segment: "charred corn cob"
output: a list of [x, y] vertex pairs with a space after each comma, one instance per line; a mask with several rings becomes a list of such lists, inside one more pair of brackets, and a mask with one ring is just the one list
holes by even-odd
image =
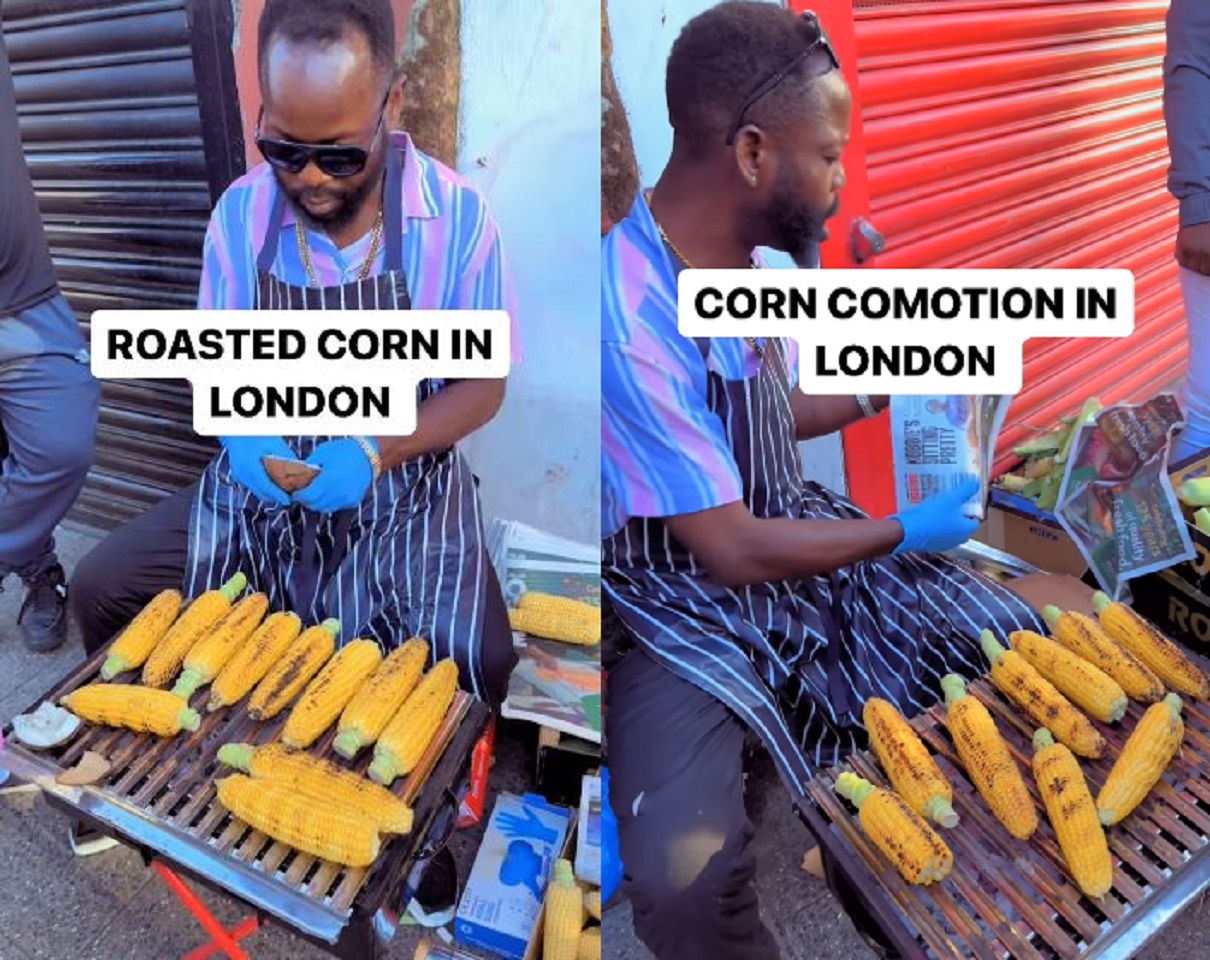
[[183, 670], [172, 691], [188, 700], [198, 688], [214, 679], [225, 664], [247, 641], [260, 625], [269, 605], [267, 594], [258, 592], [247, 596], [234, 605], [186, 655]]
[[1087, 660], [1115, 680], [1130, 699], [1150, 704], [1157, 701], [1165, 694], [1162, 683], [1152, 671], [1105, 633], [1092, 618], [1075, 611], [1061, 611], [1051, 604], [1043, 609], [1043, 615], [1055, 638], [1063, 646]]
[[447, 658], [438, 662], [424, 676], [376, 742], [374, 756], [368, 771], [371, 779], [388, 787], [398, 777], [410, 773], [420, 760], [445, 716], [457, 690], [458, 670], [455, 661]]
[[601, 636], [601, 611], [599, 607], [585, 602], [538, 591], [528, 591], [519, 598], [516, 608], [510, 609], [509, 615], [512, 628], [538, 637], [583, 645], [599, 645]]
[[863, 830], [894, 866], [907, 883], [928, 885], [943, 879], [950, 873], [953, 865], [953, 854], [935, 830], [895, 792], [876, 787], [871, 783], [847, 771], [840, 774], [835, 783], [836, 792], [850, 801], [858, 808], [858, 818]]
[[602, 940], [601, 929], [598, 925], [584, 929], [580, 935], [576, 960], [601, 960], [602, 952]]
[[1077, 885], [1086, 896], [1099, 899], [1109, 891], [1112, 885], [1112, 864], [1106, 836], [1082, 770], [1072, 751], [1060, 743], [1056, 743], [1047, 728], [1041, 728], [1035, 734], [1033, 741], [1035, 751], [1032, 761], [1033, 772], [1044, 805], [1057, 837], [1060, 848]]
[[322, 624], [309, 628], [301, 633], [282, 657], [256, 687], [249, 701], [248, 714], [253, 720], [270, 720], [285, 708], [323, 667], [335, 652], [335, 640], [340, 626], [338, 621], [330, 619]]
[[429, 655], [429, 644], [424, 639], [416, 637], [408, 640], [390, 653], [367, 681], [354, 695], [340, 716], [337, 735], [333, 745], [336, 752], [345, 758], [352, 759], [365, 747], [373, 744], [418, 684]]
[[555, 861], [546, 895], [543, 940], [543, 960], [577, 960], [579, 937], [584, 925], [584, 909], [582, 892], [575, 881], [571, 864], [567, 859], [559, 859]]
[[413, 811], [403, 800], [384, 788], [349, 770], [310, 754], [288, 750], [280, 744], [270, 744], [257, 747], [243, 743], [228, 743], [219, 748], [217, 757], [219, 762], [250, 774], [254, 779], [288, 782], [301, 793], [337, 806], [350, 809], [377, 820], [382, 833], [407, 833], [412, 829]]
[[864, 706], [863, 721], [871, 746], [897, 793], [919, 814], [948, 828], [957, 826], [959, 819], [952, 806], [952, 787], [914, 729], [891, 703], [881, 698], [870, 698]]
[[211, 687], [208, 708], [211, 712], [239, 701], [262, 680], [299, 636], [302, 626], [300, 618], [293, 613], [280, 612], [269, 615], [246, 644], [236, 651], [219, 672]]
[[163, 591], [150, 601], [131, 622], [111, 647], [101, 669], [102, 679], [109, 680], [123, 672], [141, 667], [154, 649], [167, 633], [179, 614], [183, 601], [181, 592], [171, 589]]
[[1120, 822], [1139, 805], [1162, 776], [1181, 745], [1184, 734], [1184, 724], [1181, 714], [1183, 704], [1178, 694], [1171, 693], [1162, 701], [1149, 707], [1126, 742], [1097, 798], [1097, 808], [1101, 822], [1107, 826]]
[[233, 816], [270, 837], [311, 856], [352, 867], [367, 867], [376, 859], [381, 847], [377, 822], [356, 812], [299, 793], [293, 784], [278, 781], [254, 779], [242, 774], [234, 774], [216, 781], [219, 801]]
[[600, 921], [602, 918], [601, 890], [597, 888], [586, 890], [584, 896], [585, 907], [590, 917]]
[[1128, 705], [1126, 694], [1118, 683], [1088, 661], [1055, 641], [1031, 631], [1017, 631], [1009, 635], [1010, 647], [1017, 652], [1062, 694], [1074, 704], [1096, 719], [1108, 723], [1116, 722], [1124, 716]]
[[1035, 723], [1047, 726], [1058, 740], [1080, 756], [1095, 759], [1103, 755], [1107, 745], [1104, 738], [1087, 717], [1069, 701], [1027, 661], [1018, 652], [1003, 649], [989, 630], [982, 633], [982, 648], [992, 665], [990, 677], [997, 688]]
[[321, 736], [337, 719], [355, 694], [382, 662], [382, 655], [377, 643], [368, 639], [355, 639], [340, 649], [307, 686], [298, 702], [291, 711], [282, 732], [282, 742], [290, 747], [305, 748]]
[[1210, 700], [1210, 679], [1170, 640], [1127, 605], [1112, 601], [1104, 592], [1097, 592], [1093, 599], [1100, 625], [1106, 634], [1139, 660], [1171, 688], [1186, 696], [1203, 700]]
[[986, 706], [974, 697], [967, 694], [963, 678], [952, 673], [942, 678], [941, 684], [947, 706], [947, 725], [965, 770], [993, 814], [1012, 836], [1024, 840], [1032, 836], [1038, 825], [1037, 811], [1021, 771]]
[[200, 724], [200, 716], [189, 708], [185, 700], [165, 690], [130, 684], [94, 684], [81, 687], [61, 699], [60, 703], [81, 719], [93, 724], [123, 728], [142, 733], [150, 733], [163, 737], [173, 737], [183, 730], [194, 731]]
[[202, 637], [228, 610], [246, 586], [246, 577], [241, 573], [237, 573], [219, 589], [207, 591], [192, 601], [153, 650], [143, 665], [142, 683], [151, 687], [164, 687], [173, 680], [190, 650]]

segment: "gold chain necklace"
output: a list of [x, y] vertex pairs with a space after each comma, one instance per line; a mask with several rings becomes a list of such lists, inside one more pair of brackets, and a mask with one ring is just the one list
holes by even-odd
[[[667, 245], [686, 268], [693, 269], [692, 265], [668, 236], [659, 222], [655, 217], [650, 205], [650, 196], [644, 192], [644, 199], [649, 211], [652, 215], [652, 219], [663, 241]], [[754, 352], [758, 358], [763, 358], [763, 350], [753, 337], [743, 337], [745, 341]], [[750, 265], [755, 269], [755, 264]]]
[[[363, 281], [368, 278], [378, 251], [383, 229], [383, 216], [381, 208], [377, 214], [368, 252], [365, 260], [359, 272], [359, 280]], [[304, 265], [310, 286], [318, 288], [319, 284], [314, 270], [301, 216], [296, 221], [296, 236], [299, 249]]]

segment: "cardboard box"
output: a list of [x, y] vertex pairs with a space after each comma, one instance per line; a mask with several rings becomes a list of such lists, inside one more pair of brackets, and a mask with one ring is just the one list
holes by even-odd
[[1088, 571], [1089, 565], [1074, 542], [1062, 528], [1053, 514], [1039, 510], [1029, 499], [993, 489], [989, 505], [987, 518], [975, 535], [974, 539], [1018, 558], [1044, 571], [1080, 578]]

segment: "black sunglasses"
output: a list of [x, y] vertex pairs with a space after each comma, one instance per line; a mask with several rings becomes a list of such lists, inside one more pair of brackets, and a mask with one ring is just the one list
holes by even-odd
[[805, 61], [821, 49], [828, 57], [830, 65], [815, 75], [822, 75], [840, 68], [840, 63], [820, 24], [817, 16], [808, 10], [801, 15], [803, 19], [815, 26], [819, 33], [819, 38], [804, 51], [783, 68], [759, 84], [741, 104], [726, 140], [728, 146], [733, 145], [743, 122], [744, 115], [754, 104], [773, 90], [789, 76]]
[[[291, 174], [298, 174], [313, 162], [324, 174], [337, 178], [345, 178], [357, 175], [365, 169], [369, 159], [369, 149], [354, 145], [313, 145], [261, 136], [260, 130], [264, 109], [263, 104], [257, 119], [255, 142], [261, 154], [271, 166]], [[385, 120], [385, 108], [391, 92], [389, 88], [379, 109], [379, 118], [371, 138], [371, 144], [376, 140]]]

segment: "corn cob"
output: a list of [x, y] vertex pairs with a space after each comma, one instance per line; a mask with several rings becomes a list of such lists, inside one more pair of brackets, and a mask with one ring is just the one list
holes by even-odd
[[1118, 683], [1088, 661], [1055, 641], [1031, 631], [1017, 631], [1009, 635], [1010, 647], [1017, 652], [1062, 694], [1074, 704], [1096, 719], [1108, 723], [1116, 722], [1124, 716], [1128, 705], [1126, 694]]
[[387, 656], [371, 677], [354, 695], [340, 716], [337, 735], [333, 743], [334, 751], [348, 759], [352, 759], [365, 747], [374, 743], [390, 720], [398, 711], [419, 682], [429, 655], [429, 644], [424, 639], [416, 637], [408, 640]]
[[1173, 693], [1147, 709], [1125, 744], [1097, 798], [1097, 807], [1101, 823], [1107, 826], [1120, 822], [1139, 805], [1162, 776], [1181, 745], [1184, 733], [1184, 724], [1181, 714], [1183, 704], [1179, 696]]
[[192, 601], [150, 654], [143, 666], [142, 683], [151, 687], [165, 687], [173, 680], [190, 650], [213, 625], [230, 609], [232, 604], [246, 586], [246, 577], [241, 573], [237, 573], [219, 589], [207, 591]]
[[943, 879], [950, 873], [953, 865], [952, 852], [934, 829], [895, 792], [880, 788], [846, 770], [836, 779], [835, 788], [838, 794], [850, 800], [858, 809], [858, 818], [863, 830], [894, 866], [907, 883], [928, 885]]
[[234, 605], [188, 653], [183, 663], [184, 669], [173, 688], [172, 692], [188, 700], [199, 687], [213, 679], [229, 659], [244, 645], [259, 626], [268, 609], [269, 600], [266, 594], [258, 592], [248, 595]]
[[1040, 728], [1033, 737], [1035, 752], [1032, 761], [1033, 772], [1044, 805], [1073, 878], [1085, 896], [1100, 899], [1112, 887], [1112, 862], [1105, 833], [1083, 773], [1073, 753], [1061, 743], [1056, 743], [1047, 728]]
[[272, 719], [294, 699], [335, 653], [335, 639], [339, 632], [339, 621], [329, 619], [302, 632], [282, 657], [256, 687], [249, 701], [248, 714], [252, 719], [260, 721]]
[[383, 661], [377, 642], [366, 639], [355, 639], [341, 648], [307, 686], [298, 702], [291, 711], [282, 732], [282, 742], [291, 748], [307, 748], [334, 723], [359, 689]]
[[1056, 738], [1078, 755], [1092, 759], [1101, 758], [1106, 748], [1106, 741], [1090, 720], [1018, 653], [1012, 650], [1006, 650], [997, 643], [989, 630], [982, 633], [982, 648], [992, 665], [991, 678], [996, 687], [1034, 722], [1053, 731]]
[[82, 720], [98, 725], [120, 727], [141, 733], [150, 733], [163, 737], [173, 737], [183, 730], [194, 731], [200, 724], [200, 716], [189, 708], [186, 701], [168, 691], [131, 684], [94, 684], [81, 687], [61, 699], [60, 703]]
[[585, 908], [589, 915], [600, 922], [602, 918], [601, 890], [597, 888], [589, 890], [586, 890], [584, 896]]
[[380, 838], [375, 820], [299, 793], [292, 784], [278, 781], [253, 779], [241, 774], [235, 774], [216, 781], [219, 801], [233, 816], [270, 837], [311, 856], [352, 867], [366, 867], [374, 862], [380, 850]]
[[235, 652], [219, 672], [211, 686], [208, 710], [212, 712], [239, 701], [262, 680], [298, 637], [302, 628], [301, 620], [295, 613], [279, 612], [269, 616], [241, 649]]
[[584, 909], [582, 892], [575, 882], [571, 864], [567, 859], [557, 859], [554, 865], [546, 896], [543, 938], [543, 960], [577, 960], [579, 937], [584, 925]]
[[963, 678], [953, 673], [942, 678], [941, 683], [947, 706], [947, 725], [963, 765], [972, 782], [999, 822], [1017, 839], [1029, 839], [1038, 827], [1038, 814], [1021, 771], [986, 706], [974, 697], [967, 694]]
[[183, 603], [182, 594], [177, 590], [169, 589], [161, 592], [149, 602], [127, 627], [111, 647], [101, 669], [102, 679], [109, 680], [123, 672], [141, 667], [174, 623]]
[[1210, 680], [1177, 646], [1131, 608], [1123, 603], [1113, 602], [1102, 592], [1097, 592], [1093, 599], [1100, 625], [1106, 634], [1139, 660], [1171, 688], [1186, 696], [1203, 700], [1210, 700]]
[[600, 926], [594, 926], [583, 929], [579, 938], [576, 960], [601, 960], [602, 954], [602, 935]]
[[601, 611], [599, 607], [585, 602], [538, 591], [528, 591], [519, 598], [516, 608], [509, 609], [510, 624], [514, 630], [522, 631], [533, 636], [581, 645], [595, 645], [601, 642]]
[[1043, 609], [1043, 615], [1055, 638], [1063, 646], [1087, 660], [1115, 680], [1130, 698], [1143, 703], [1156, 703], [1164, 694], [1164, 688], [1158, 677], [1147, 667], [1101, 630], [1096, 621], [1075, 611], [1061, 611], [1051, 604]]
[[425, 675], [377, 740], [373, 759], [368, 770], [371, 779], [387, 787], [398, 777], [408, 774], [420, 760], [444, 718], [457, 690], [458, 670], [454, 660], [446, 658], [436, 663]]
[[870, 698], [863, 709], [863, 721], [872, 747], [895, 790], [919, 814], [948, 828], [957, 826], [959, 819], [952, 806], [952, 787], [915, 731], [892, 704], [882, 698]]
[[330, 762], [306, 753], [290, 751], [280, 744], [270, 744], [257, 747], [243, 743], [229, 743], [220, 747], [217, 756], [219, 762], [250, 774], [254, 779], [286, 782], [292, 784], [298, 792], [341, 808], [347, 808], [378, 821], [380, 832], [404, 834], [410, 831], [413, 823], [413, 811], [403, 800], [384, 788], [351, 771]]

